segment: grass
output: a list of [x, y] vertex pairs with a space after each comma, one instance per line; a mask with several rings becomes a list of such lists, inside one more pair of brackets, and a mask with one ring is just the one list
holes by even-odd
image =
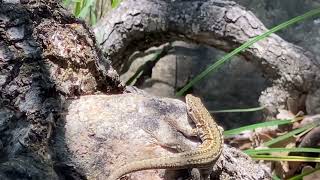
[[[248, 149], [243, 151], [255, 160], [274, 161], [302, 162], [307, 162], [320, 163], [320, 158], [318, 157], [298, 156], [289, 155], [289, 153], [315, 153], [319, 156], [320, 152], [320, 148], [310, 148], [298, 147], [290, 148], [282, 147], [272, 148], [273, 145], [294, 136], [306, 133], [313, 128], [318, 126], [318, 122], [315, 122], [304, 125], [304, 126], [290, 131], [283, 135], [279, 136], [264, 143], [263, 143], [261, 147], [257, 149]], [[288, 124], [291, 124], [298, 121], [302, 119], [302, 117], [297, 117], [293, 119], [278, 119], [261, 123], [258, 123], [237, 128], [230, 130], [228, 130], [223, 133], [225, 138], [239, 134], [245, 131], [251, 131], [255, 130], [259, 128], [267, 128], [272, 126], [276, 126]], [[303, 172], [297, 175], [290, 178], [290, 180], [298, 180], [303, 179], [303, 177], [318, 171], [320, 170], [320, 168], [315, 168], [315, 169], [307, 172]], [[281, 179], [277, 176], [273, 175], [272, 179]], [[276, 155], [280, 153], [285, 153], [285, 155]], [[251, 108], [249, 108], [247, 112], [251, 111]], [[244, 110], [240, 111], [244, 113]]]
[[[271, 146], [279, 142], [287, 139], [296, 135], [305, 133], [319, 124], [316, 123], [310, 123], [300, 128], [295, 129], [281, 136], [275, 138], [262, 144], [262, 147], [266, 147], [264, 148], [252, 149], [244, 150], [244, 153], [248, 154], [252, 158], [255, 160], [274, 161], [302, 162], [309, 162], [320, 163], [320, 158], [316, 157], [301, 156], [283, 155], [273, 155], [276, 153], [284, 153], [288, 154], [292, 152], [309, 153], [315, 153], [320, 154], [320, 148], [303, 148], [298, 147], [294, 148], [288, 148], [284, 147], [276, 148], [268, 148]], [[293, 123], [299, 119], [292, 119], [290, 120], [276, 120], [245, 126], [238, 128], [230, 130], [224, 132], [225, 138], [231, 135], [239, 134], [244, 131], [250, 130], [254, 130], [258, 128], [266, 128], [272, 126], [288, 124]], [[290, 179], [295, 180], [301, 179], [305, 176], [317, 171], [320, 170], [319, 167], [311, 172], [302, 173], [295, 176]], [[273, 176], [273, 179], [277, 179], [277, 176]]]
[[[302, 162], [309, 162], [320, 163], [320, 158], [318, 158], [320, 153], [320, 148], [305, 148], [301, 147], [291, 148], [282, 147], [278, 148], [269, 148], [274, 144], [287, 139], [296, 135], [305, 133], [319, 124], [315, 123], [310, 123], [300, 128], [295, 129], [281, 136], [275, 138], [262, 144], [262, 147], [266, 148], [250, 149], [244, 150], [244, 153], [248, 154], [251, 158], [255, 160], [274, 161]], [[250, 130], [254, 130], [258, 128], [266, 128], [271, 126], [275, 126], [293, 123], [299, 119], [290, 119], [288, 120], [276, 120], [260, 123], [250, 125], [226, 131], [224, 133], [225, 139], [229, 136], [239, 134], [244, 131]], [[284, 153], [288, 154], [293, 152], [308, 153], [318, 153], [317, 157], [300, 156], [284, 155], [274, 155], [280, 153]], [[301, 179], [305, 176], [320, 170], [319, 167], [315, 169], [307, 172], [301, 173], [289, 179], [296, 180]], [[278, 179], [278, 176], [273, 176], [273, 179]]]
[[100, 3], [101, 7], [97, 7], [96, 4], [97, 3], [96, 0], [64, 0], [62, 1], [65, 7], [71, 7], [73, 10], [73, 14], [78, 18], [84, 19], [85, 20], [92, 25], [96, 24], [97, 22], [101, 17], [96, 14], [98, 13], [96, 13], [98, 9], [103, 10], [103, 9], [102, 5], [109, 2], [110, 3], [112, 8], [114, 8], [118, 7], [121, 1], [122, 0], [101, 0], [99, 1], [104, 1], [104, 3]]
[[293, 130], [292, 131], [287, 133], [284, 135], [278, 137], [269, 141], [264, 143], [264, 144], [262, 145], [266, 147], [271, 146], [279, 142], [287, 139], [298, 134], [303, 133], [304, 133], [317, 126], [316, 124], [312, 123], [307, 125], [306, 125], [300, 128]]
[[302, 180], [303, 178], [304, 177], [311, 174], [316, 172], [320, 170], [320, 167], [316, 167], [318, 168], [314, 168], [314, 169], [309, 171], [303, 172], [300, 174], [290, 178], [287, 180]]
[[281, 161], [298, 162], [315, 162], [320, 163], [320, 158], [313, 157], [297, 156], [280, 156], [264, 155], [251, 155], [250, 157], [256, 160], [274, 161]]
[[134, 83], [135, 83], [137, 79], [139, 79], [141, 75], [143, 75], [145, 67], [147, 62], [152, 62], [160, 60], [158, 59], [163, 52], [164, 50], [164, 48], [161, 49], [156, 51], [153, 55], [151, 59], [149, 60], [144, 64], [138, 68], [134, 75], [129, 78], [125, 83], [127, 85], [134, 85]]
[[111, 0], [111, 4], [112, 8], [114, 8], [118, 7], [121, 1], [122, 0]]
[[224, 131], [223, 135], [226, 137], [227, 137], [239, 134], [245, 131], [256, 130], [254, 129], [260, 128], [264, 128], [272, 126], [277, 126], [287, 124], [289, 124], [295, 121], [292, 119], [285, 120], [277, 119], [275, 120], [273, 120], [265, 122], [249, 125], [237, 128], [230, 130]]
[[232, 109], [224, 110], [220, 110], [208, 111], [211, 113], [216, 113], [214, 114], [219, 113], [232, 113], [247, 112], [251, 112], [263, 110], [265, 107], [256, 107], [254, 108], [237, 109]]
[[286, 153], [295, 152], [303, 152], [316, 153], [320, 153], [320, 148], [269, 148], [267, 149], [259, 149], [253, 150], [255, 149], [249, 149], [244, 151], [246, 154], [251, 155], [266, 154], [277, 153], [288, 152]]

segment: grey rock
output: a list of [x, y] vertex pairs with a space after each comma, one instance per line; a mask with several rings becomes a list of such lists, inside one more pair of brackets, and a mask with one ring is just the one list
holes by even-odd
[[[191, 140], [187, 138], [170, 125], [174, 121], [184, 127], [189, 129], [195, 126], [187, 117], [185, 104], [182, 101], [168, 98], [159, 98], [145, 94], [139, 94], [129, 93], [121, 95], [99, 95], [83, 96], [76, 100], [70, 101], [65, 118], [59, 121], [56, 136], [52, 139], [54, 140], [53, 149], [56, 155], [55, 159], [60, 162], [76, 169], [81, 169], [88, 179], [104, 179], [117, 167], [127, 162], [155, 157], [171, 155], [170, 154], [195, 148], [200, 142], [196, 139]], [[228, 174], [236, 179], [258, 177], [265, 178], [269, 177], [268, 173], [266, 168], [252, 162], [250, 158], [239, 151], [225, 146], [223, 154], [219, 160], [215, 169], [214, 173], [217, 177]], [[131, 179], [161, 179], [171, 173], [164, 170], [150, 170], [148, 171], [140, 171], [129, 175]], [[240, 162], [238, 161], [242, 161], [243, 169], [250, 168], [252, 172], [240, 171], [236, 167]], [[246, 157], [242, 158], [237, 160], [238, 157]], [[238, 163], [231, 165], [234, 162]]]

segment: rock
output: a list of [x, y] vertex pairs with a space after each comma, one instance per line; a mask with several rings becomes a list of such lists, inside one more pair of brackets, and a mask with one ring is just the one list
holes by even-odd
[[[65, 118], [60, 120], [57, 126], [56, 134], [53, 139], [53, 149], [56, 161], [67, 166], [82, 170], [81, 174], [85, 175], [87, 179], [105, 179], [111, 171], [127, 162], [155, 157], [166, 156], [184, 150], [189, 150], [196, 147], [200, 142], [196, 139], [188, 139], [170, 125], [173, 120], [186, 128], [191, 129], [193, 125], [187, 117], [185, 104], [182, 101], [168, 98], [159, 98], [143, 94], [128, 93], [120, 95], [101, 95], [83, 96], [76, 100], [71, 101], [67, 108]], [[147, 171], [141, 171], [127, 175], [132, 179], [163, 179], [164, 176], [171, 176], [173, 172], [162, 170], [149, 170]], [[217, 176], [229, 174], [228, 167], [224, 166], [225, 162], [229, 162], [241, 156], [234, 153], [230, 153], [235, 156], [227, 159], [223, 156], [219, 159], [219, 167], [216, 167], [215, 172]], [[268, 177], [265, 169], [253, 163], [247, 155], [241, 155], [246, 157], [248, 162], [245, 161], [241, 164], [248, 164], [253, 171], [254, 175], [258, 174], [262, 177]], [[230, 156], [229, 148], [225, 146], [225, 155]], [[232, 171], [238, 171], [234, 166]], [[240, 175], [248, 177], [241, 172]], [[186, 173], [183, 175], [185, 179]]]

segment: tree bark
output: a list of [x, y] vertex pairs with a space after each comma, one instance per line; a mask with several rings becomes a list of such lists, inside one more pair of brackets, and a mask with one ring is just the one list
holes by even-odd
[[[164, 42], [176, 40], [190, 41], [205, 44], [226, 51], [230, 51], [256, 36], [261, 34], [267, 30], [265, 26], [249, 11], [233, 2], [228, 1], [206, 0], [179, 0], [175, 1], [143, 0], [127, 0], [122, 2], [120, 7], [106, 15], [96, 26], [95, 31], [108, 60], [112, 61], [113, 66], [120, 72], [126, 65], [129, 56], [136, 50], [143, 50], [152, 45], [158, 45]], [[311, 53], [293, 44], [287, 42], [278, 36], [274, 34], [267, 38], [254, 44], [247, 51], [240, 53], [247, 60], [257, 66], [272, 83], [273, 85], [262, 92], [259, 100], [262, 106], [266, 106], [267, 109], [266, 114], [273, 116], [278, 112], [277, 109], [288, 109], [288, 100], [296, 102], [296, 106], [303, 98], [303, 106], [312, 114], [319, 113], [320, 97], [316, 94], [319, 94], [320, 78], [319, 74], [320, 66]]]
[[96, 46], [95, 39], [86, 24], [74, 18], [58, 5], [58, 1], [53, 0], [1, 1], [0, 1], [0, 131], [1, 136], [0, 143], [1, 158], [0, 171], [0, 179], [15, 179], [31, 177], [35, 179], [57, 179], [58, 177], [54, 170], [49, 148], [49, 141], [55, 126], [56, 121], [65, 105], [65, 99], [74, 98], [81, 95], [102, 93], [106, 94], [122, 92], [124, 88], [120, 82], [117, 74], [107, 61], [102, 61], [103, 57], [101, 52]]

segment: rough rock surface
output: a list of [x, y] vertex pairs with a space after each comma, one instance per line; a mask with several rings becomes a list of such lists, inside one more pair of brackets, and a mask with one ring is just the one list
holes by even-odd
[[[196, 139], [188, 139], [178, 132], [170, 125], [170, 121], [175, 121], [187, 128], [194, 126], [191, 121], [187, 117], [185, 104], [181, 101], [167, 98], [159, 98], [147, 95], [130, 93], [121, 95], [100, 95], [82, 96], [80, 99], [71, 101], [67, 109], [65, 119], [61, 119], [58, 123], [57, 132], [54, 141], [53, 150], [57, 156], [56, 159], [60, 162], [81, 170], [89, 179], [94, 178], [99, 178], [104, 179], [113, 169], [122, 164], [136, 160], [168, 155], [185, 150], [189, 150], [196, 147], [200, 142]], [[266, 167], [253, 163], [249, 157], [232, 148], [224, 146], [223, 154], [218, 161], [214, 169], [213, 178], [256, 179], [270, 178]], [[171, 171], [159, 170], [150, 170], [133, 173], [129, 175], [130, 179], [162, 179], [165, 177], [179, 176], [185, 179], [188, 174], [180, 172], [176, 174]], [[241, 168], [237, 167], [241, 164]]]

